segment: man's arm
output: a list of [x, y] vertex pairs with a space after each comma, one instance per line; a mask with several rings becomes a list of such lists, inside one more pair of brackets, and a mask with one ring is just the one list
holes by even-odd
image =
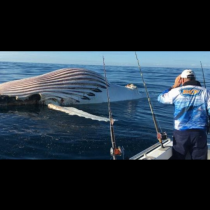
[[163, 92], [158, 96], [158, 100], [160, 103], [167, 104], [173, 104], [173, 94], [174, 96], [173, 92], [175, 91], [171, 92], [171, 90], [180, 86], [181, 84], [181, 75], [179, 75], [175, 80], [175, 82], [173, 86]]
[[163, 92], [159, 95], [157, 100], [161, 103], [166, 104], [173, 104], [173, 101], [170, 94], [171, 90], [171, 89], [172, 88], [168, 89]]

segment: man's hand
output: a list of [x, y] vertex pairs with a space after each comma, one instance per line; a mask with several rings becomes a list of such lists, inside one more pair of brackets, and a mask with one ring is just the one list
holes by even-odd
[[181, 79], [182, 79], [180, 74], [175, 80], [175, 82], [173, 86], [172, 87], [172, 88], [176, 88], [180, 86], [182, 82]]

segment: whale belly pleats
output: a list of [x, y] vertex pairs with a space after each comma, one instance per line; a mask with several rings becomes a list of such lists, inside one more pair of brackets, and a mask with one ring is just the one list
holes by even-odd
[[70, 103], [86, 103], [96, 96], [96, 93], [100, 93], [104, 90], [106, 90], [106, 82], [103, 77], [99, 74], [95, 72], [83, 69], [71, 68], [73, 69], [62, 69], [39, 76], [23, 79], [5, 83], [0, 85], [0, 95], [3, 95], [11, 97], [17, 97], [20, 99], [27, 99], [31, 96], [40, 94], [42, 98], [39, 102], [43, 103], [50, 98], [56, 98], [65, 104]]
[[124, 87], [108, 83], [103, 76], [93, 71], [83, 69], [75, 68], [67, 68], [58, 70], [39, 76], [8, 82], [0, 84], [0, 106], [21, 105], [35, 104], [43, 105], [47, 105], [48, 108], [66, 113], [70, 115], [74, 115], [85, 118], [95, 120], [108, 122], [110, 120], [107, 118], [93, 115], [72, 107], [69, 105], [78, 104], [92, 104], [108, 102], [108, 96], [107, 87], [109, 91], [110, 101], [113, 102], [128, 100], [134, 100], [140, 98], [140, 95], [138, 89], [130, 86], [128, 87]]
[[12, 103], [24, 101], [26, 103], [38, 103], [47, 105], [50, 101], [51, 102], [64, 106], [67, 106], [73, 104], [88, 104], [103, 103], [108, 101], [107, 94], [107, 87], [109, 88], [110, 98], [111, 102], [127, 100], [140, 99], [138, 89], [131, 89], [124, 87], [111, 84], [108, 83], [103, 76], [93, 71], [83, 69], [73, 68], [66, 68], [58, 70], [39, 76], [8, 82], [0, 84], [0, 96], [5, 97], [5, 99], [1, 98], [0, 101], [1, 104], [3, 100], [8, 102], [9, 101]]

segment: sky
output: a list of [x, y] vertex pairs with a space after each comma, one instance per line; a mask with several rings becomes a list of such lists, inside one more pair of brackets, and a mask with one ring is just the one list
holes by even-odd
[[[137, 66], [138, 64], [137, 58], [141, 67], [162, 67], [195, 68], [201, 68], [201, 62], [203, 67], [210, 68], [210, 51], [136, 51], [135, 55], [135, 51], [0, 51], [0, 62], [21, 62], [44, 63], [71, 64], [92, 65], [103, 65], [103, 57], [104, 59], [105, 65], [120, 66]], [[138, 55], [136, 59], [136, 54]]]

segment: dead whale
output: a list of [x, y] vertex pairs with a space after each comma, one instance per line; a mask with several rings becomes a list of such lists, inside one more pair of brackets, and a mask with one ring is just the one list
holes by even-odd
[[80, 104], [90, 104], [107, 103], [107, 88], [108, 86], [110, 101], [113, 102], [131, 100], [136, 100], [140, 98], [140, 94], [137, 87], [131, 84], [126, 85], [125, 87], [109, 83], [107, 85], [105, 78], [101, 75], [93, 71], [80, 68], [64, 68], [38, 76], [7, 82], [0, 85], [0, 106], [29, 105], [31, 104], [44, 105], [48, 106], [48, 108], [66, 113], [70, 115], [74, 115], [100, 121], [109, 121], [109, 118], [97, 116], [88, 113], [70, 106]]

